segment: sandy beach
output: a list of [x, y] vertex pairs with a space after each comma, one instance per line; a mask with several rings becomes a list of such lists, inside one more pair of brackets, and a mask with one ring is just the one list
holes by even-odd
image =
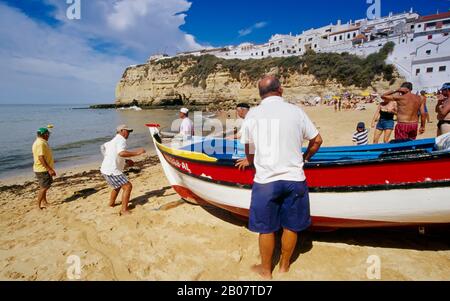
[[[81, 264], [81, 280], [261, 280], [249, 267], [259, 261], [257, 235], [247, 230], [245, 222], [220, 209], [200, 206], [184, 202], [169, 186], [157, 158], [151, 155], [140, 158], [136, 167], [128, 172], [134, 187], [132, 195], [132, 215], [119, 217], [120, 206], [108, 208], [109, 189], [96, 168], [99, 164], [74, 168], [58, 178], [49, 193], [50, 208], [40, 211], [35, 202], [37, 184], [31, 179], [9, 179], [0, 183], [0, 280], [68, 280], [68, 258], [73, 255], [79, 256]], [[301, 234], [290, 273], [281, 275], [275, 268], [273, 280], [368, 280], [367, 271], [371, 264], [367, 262], [370, 256], [378, 256], [381, 262], [381, 280], [450, 280], [450, 233], [448, 229], [434, 229], [425, 235], [419, 235], [416, 229], [373, 229], [369, 230], [342, 230], [326, 233], [305, 232]], [[309, 107], [304, 109], [319, 128], [327, 146], [334, 145], [349, 145], [357, 122], [364, 121], [369, 127], [375, 110], [375, 105], [367, 105], [367, 110], [335, 112], [333, 107]], [[419, 138], [434, 137], [436, 130], [436, 114], [431, 114], [433, 124], [427, 124], [427, 132]], [[430, 111], [434, 111], [434, 104], [430, 103]]]

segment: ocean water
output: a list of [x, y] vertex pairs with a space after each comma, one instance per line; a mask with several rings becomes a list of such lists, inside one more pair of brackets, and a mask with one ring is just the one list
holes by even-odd
[[32, 174], [33, 159], [31, 149], [33, 143], [36, 138], [37, 128], [44, 127], [51, 123], [54, 127], [49, 142], [55, 158], [56, 169], [71, 166], [95, 162], [101, 162], [100, 146], [115, 136], [115, 129], [117, 125], [124, 123], [136, 129], [129, 138], [128, 143], [129, 148], [143, 147], [150, 153], [155, 150], [148, 130], [144, 125], [148, 123], [159, 123], [165, 131], [170, 130], [172, 122], [178, 118], [177, 110], [149, 110], [139, 111], [110, 109], [106, 110], [74, 109], [83, 107], [83, 105], [0, 105], [0, 128], [3, 134], [0, 140], [0, 178], [19, 175]]

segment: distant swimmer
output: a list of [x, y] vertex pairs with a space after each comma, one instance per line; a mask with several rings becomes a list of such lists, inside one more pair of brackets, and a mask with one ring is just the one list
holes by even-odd
[[449, 96], [450, 88], [450, 83], [445, 83], [440, 91], [441, 93], [438, 99], [438, 103], [436, 107], [436, 111], [438, 120], [439, 121], [438, 126], [438, 136], [445, 134], [450, 132], [450, 100]]
[[48, 143], [49, 138], [51, 133], [48, 128], [39, 128], [37, 132], [37, 137], [32, 147], [33, 159], [34, 159], [33, 170], [37, 178], [40, 189], [38, 193], [38, 206], [41, 210], [48, 206], [47, 197], [47, 192], [50, 188], [53, 182], [53, 178], [56, 177], [56, 173], [54, 169], [54, 161], [52, 151]]
[[122, 204], [121, 215], [129, 214], [128, 205], [131, 196], [132, 186], [125, 174], [123, 173], [126, 165], [130, 166], [134, 164], [134, 162], [127, 159], [133, 157], [145, 154], [145, 150], [141, 148], [134, 151], [127, 151], [127, 142], [126, 142], [133, 130], [124, 124], [117, 127], [117, 135], [110, 141], [102, 145], [101, 149], [104, 156], [101, 168], [101, 172], [106, 181], [113, 189], [111, 193], [109, 205], [114, 208], [115, 202], [121, 190], [123, 190], [122, 197]]
[[[397, 104], [397, 116], [398, 122], [395, 128], [395, 140], [416, 140], [418, 133], [422, 135], [425, 131], [425, 127], [426, 119], [424, 105], [422, 99], [418, 96], [411, 93], [413, 89], [413, 83], [405, 82], [400, 89], [393, 91], [386, 92], [381, 98], [386, 102], [384, 104], [395, 101]], [[420, 111], [421, 115], [421, 125], [419, 130], [419, 117], [417, 113]]]

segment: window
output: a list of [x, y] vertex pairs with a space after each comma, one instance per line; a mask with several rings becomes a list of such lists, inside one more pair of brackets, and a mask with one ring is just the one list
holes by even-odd
[[343, 36], [341, 34], [339, 37], [339, 40], [343, 40]]
[[353, 38], [357, 37], [356, 36], [356, 33], [353, 33]]
[[446, 66], [440, 66], [439, 68], [439, 72], [445, 72], [446, 70]]
[[420, 24], [419, 23], [418, 28], [422, 28], [422, 24]]
[[264, 56], [264, 51], [262, 51], [261, 54], [261, 56]]
[[295, 50], [294, 49], [293, 54], [296, 54], [298, 52]]
[[411, 25], [411, 30], [414, 30], [415, 26], [413, 25]]
[[347, 39], [350, 39], [351, 37], [350, 33], [347, 35]]
[[279, 41], [278, 44], [282, 44], [283, 42], [284, 41]]
[[299, 50], [300, 54], [302, 51], [301, 47]]
[[411, 42], [415, 41], [414, 40], [413, 37], [410, 41]]
[[402, 39], [402, 43], [405, 43], [407, 41], [404, 39]]
[[290, 54], [291, 52], [290, 48], [289, 50], [288, 48], [287, 53]]
[[427, 50], [426, 53], [427, 55], [431, 55], [431, 50]]
[[285, 54], [285, 51], [283, 50], [282, 54]]
[[298, 43], [301, 43], [302, 39], [300, 38], [298, 41]]
[[316, 45], [315, 43], [314, 48], [317, 48], [317, 44]]
[[416, 69], [416, 76], [420, 74], [420, 69]]
[[447, 33], [444, 33], [443, 36], [448, 36], [449, 35], [448, 31]]
[[428, 35], [428, 40], [431, 40], [433, 37], [433, 35]]
[[276, 51], [280, 51], [280, 48], [278, 47], [277, 46]]
[[335, 36], [334, 39], [335, 43], [337, 40], [337, 36]]
[[428, 67], [426, 70], [427, 73], [432, 73], [433, 71], [433, 67]]

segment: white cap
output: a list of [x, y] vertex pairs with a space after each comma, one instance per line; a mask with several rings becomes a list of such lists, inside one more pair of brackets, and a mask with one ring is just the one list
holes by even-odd
[[186, 108], [182, 108], [181, 110], [180, 108], [180, 112], [184, 114], [188, 114], [189, 112], [190, 111]]

